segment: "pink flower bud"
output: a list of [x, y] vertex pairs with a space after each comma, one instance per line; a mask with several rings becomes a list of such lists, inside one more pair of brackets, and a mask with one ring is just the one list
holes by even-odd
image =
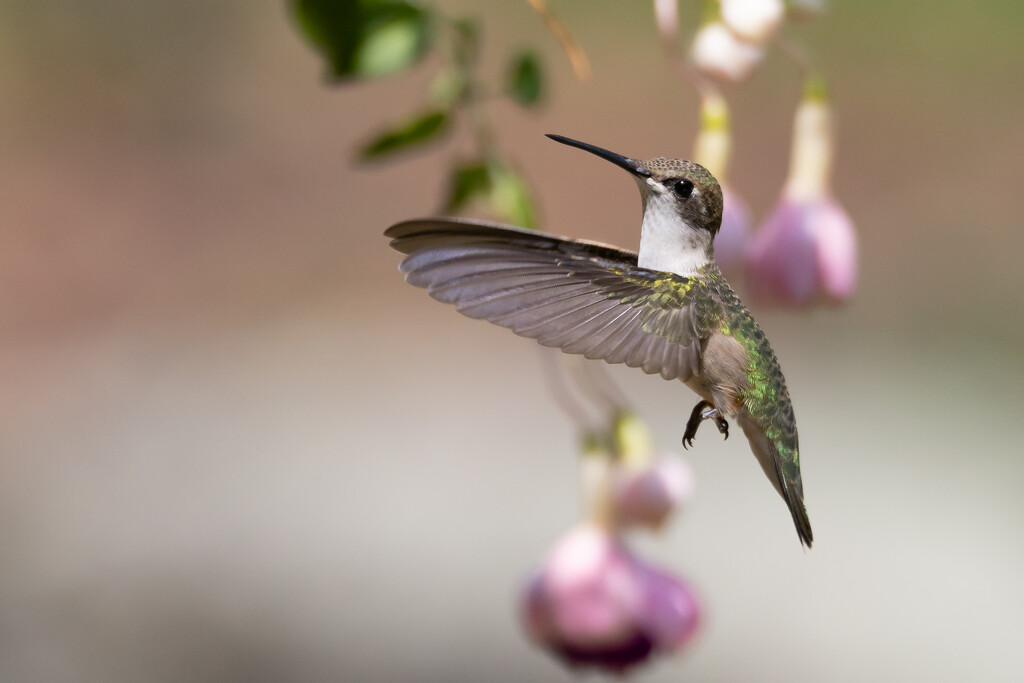
[[724, 24], [741, 39], [753, 42], [760, 42], [764, 40], [777, 30], [785, 13], [785, 6], [782, 0], [721, 0], [721, 14]]
[[724, 81], [740, 82], [746, 79], [763, 58], [763, 51], [757, 45], [742, 41], [721, 22], [713, 22], [703, 26], [696, 35], [691, 50], [691, 57], [696, 67], [707, 74]]
[[642, 469], [622, 468], [613, 489], [613, 502], [618, 524], [625, 526], [644, 526], [654, 529], [660, 529], [678, 505], [692, 500], [695, 484], [693, 472], [687, 462], [675, 457], [668, 456], [660, 458], [653, 466]]
[[746, 203], [740, 195], [726, 184], [722, 187], [723, 199], [723, 210], [721, 227], [715, 239], [714, 246], [716, 262], [728, 278], [742, 273], [745, 251], [751, 230], [752, 222], [750, 211]]
[[747, 255], [747, 279], [752, 295], [757, 299], [774, 304], [801, 307], [819, 303], [838, 304], [850, 298], [856, 286], [857, 260], [856, 237], [852, 221], [839, 204], [829, 196], [804, 200], [784, 199], [752, 239]]
[[522, 612], [524, 627], [532, 640], [573, 666], [590, 666], [620, 673], [658, 653], [675, 651], [692, 637], [698, 622], [699, 606], [690, 588], [679, 579], [643, 562], [629, 552], [619, 539], [596, 525], [586, 524], [572, 529], [556, 543], [545, 563], [528, 581], [523, 595]]

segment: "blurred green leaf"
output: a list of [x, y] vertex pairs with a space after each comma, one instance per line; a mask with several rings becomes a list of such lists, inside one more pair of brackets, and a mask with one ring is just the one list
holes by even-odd
[[485, 162], [474, 161], [454, 168], [451, 173], [449, 183], [448, 196], [443, 209], [445, 213], [456, 213], [464, 210], [467, 206], [475, 201], [485, 197], [489, 194], [491, 186], [490, 174], [488, 166]]
[[432, 34], [431, 12], [401, 0], [293, 0], [293, 7], [296, 18], [307, 38], [321, 53], [328, 63], [329, 77], [336, 80], [377, 77], [410, 67], [422, 58], [430, 46]]
[[530, 192], [525, 182], [518, 173], [506, 166], [500, 165], [491, 169], [491, 176], [492, 186], [490, 195], [491, 211], [512, 224], [532, 229], [536, 229], [536, 216]]
[[360, 49], [356, 51], [355, 69], [357, 74], [363, 77], [374, 77], [384, 75], [410, 67], [424, 55], [429, 46], [429, 15], [424, 11], [405, 4], [391, 6], [387, 11], [376, 11], [368, 25], [370, 29], [364, 37]]
[[307, 39], [323, 54], [335, 76], [353, 73], [354, 56], [363, 30], [363, 19], [360, 4], [357, 0], [345, 1], [315, 0], [294, 0], [292, 4], [294, 15]]
[[444, 211], [451, 214], [462, 211], [476, 204], [501, 220], [520, 226], [531, 228], [536, 228], [536, 216], [529, 190], [520, 176], [497, 158], [484, 161], [474, 161], [455, 167], [451, 175], [449, 192]]
[[459, 100], [465, 98], [470, 85], [464, 75], [455, 70], [445, 69], [438, 73], [430, 83], [430, 94], [432, 101], [442, 108], [449, 108]]
[[392, 128], [381, 133], [364, 146], [359, 153], [360, 160], [365, 161], [426, 143], [440, 137], [447, 130], [448, 116], [445, 111], [435, 109], [421, 113], [410, 119], [401, 122]]
[[543, 76], [541, 64], [536, 54], [532, 52], [526, 51], [521, 53], [511, 62], [508, 72], [506, 90], [511, 97], [523, 106], [531, 106], [536, 104], [542, 99], [543, 91]]

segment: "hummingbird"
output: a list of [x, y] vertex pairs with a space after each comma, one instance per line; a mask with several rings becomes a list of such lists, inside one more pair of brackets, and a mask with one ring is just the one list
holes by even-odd
[[564, 352], [638, 368], [669, 380], [680, 380], [701, 398], [687, 420], [682, 443], [690, 447], [701, 423], [709, 419], [727, 439], [730, 419], [738, 423], [763, 471], [788, 506], [801, 543], [809, 548], [814, 538], [804, 504], [796, 422], [786, 383], [774, 352], [754, 318], [723, 277], [714, 259], [714, 239], [721, 225], [723, 201], [720, 184], [706, 168], [689, 160], [661, 157], [638, 160], [560, 135], [546, 136], [556, 141], [594, 154], [631, 173], [641, 192], [643, 211], [639, 251], [475, 220], [430, 217], [398, 223], [384, 232], [393, 248], [406, 255], [399, 268], [409, 282], [468, 316], [487, 320]]

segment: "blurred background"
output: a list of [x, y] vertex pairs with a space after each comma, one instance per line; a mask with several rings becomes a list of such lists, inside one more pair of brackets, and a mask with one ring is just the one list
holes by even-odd
[[[394, 221], [438, 211], [448, 161], [470, 149], [466, 134], [393, 164], [354, 167], [357, 143], [422, 100], [430, 61], [405, 75], [344, 88], [326, 86], [322, 66], [280, 2], [6, 0], [0, 7], [0, 675], [3, 681], [553, 681], [573, 676], [522, 637], [515, 614], [520, 580], [577, 516], [574, 431], [545, 392], [535, 345], [493, 326], [464, 318], [403, 282], [382, 231]], [[795, 32], [831, 77], [839, 134], [835, 190], [861, 231], [862, 285], [851, 306], [806, 314], [754, 310], [784, 365], [800, 422], [805, 487], [816, 540], [813, 551], [801, 552], [788, 515], [740, 438], [723, 442], [709, 429], [686, 456], [698, 474], [698, 499], [661, 538], [638, 540], [645, 553], [685, 574], [699, 589], [707, 608], [702, 633], [687, 652], [640, 671], [639, 681], [1024, 680], [1024, 457], [1024, 327], [1022, 106], [1024, 5], [1013, 1], [898, 3], [833, 1], [826, 19]], [[501, 142], [538, 192], [544, 229], [636, 248], [641, 210], [635, 186], [618, 169], [544, 139], [543, 132], [562, 133], [638, 157], [688, 155], [697, 126], [696, 98], [670, 76], [657, 44], [650, 3], [566, 0], [555, 6], [592, 58], [594, 78], [579, 84], [550, 34], [526, 3], [445, 0], [441, 8], [483, 16], [484, 69], [500, 70], [510, 48], [533, 44], [549, 64], [552, 97], [537, 114], [495, 102]], [[798, 78], [776, 53], [732, 96], [735, 143], [731, 178], [760, 218], [772, 207], [785, 176]], [[665, 448], [675, 450], [694, 399], [684, 387], [626, 369], [611, 368]]]

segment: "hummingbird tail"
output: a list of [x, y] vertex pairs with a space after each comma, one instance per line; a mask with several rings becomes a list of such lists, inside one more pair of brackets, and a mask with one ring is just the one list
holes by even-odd
[[[813, 541], [813, 533], [803, 500], [802, 482], [798, 462], [795, 455], [792, 459], [782, 457], [776, 444], [769, 439], [760, 425], [748, 412], [744, 411], [736, 417], [738, 422], [746, 435], [754, 453], [765, 474], [786, 503], [791, 513], [801, 544], [810, 548]], [[792, 452], [796, 453], [795, 443]]]
[[809, 548], [813, 545], [813, 534], [809, 519], [802, 498], [794, 498], [791, 499], [787, 498], [786, 501], [792, 515], [798, 535], [802, 544]]

